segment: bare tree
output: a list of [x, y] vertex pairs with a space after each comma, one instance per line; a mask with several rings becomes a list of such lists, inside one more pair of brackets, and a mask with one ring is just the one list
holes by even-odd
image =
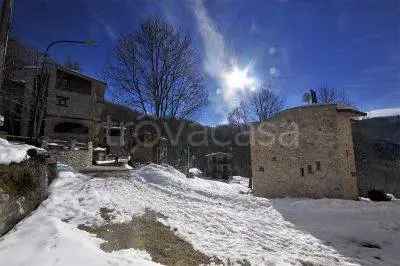
[[312, 100], [311, 93], [309, 92], [305, 92], [302, 97], [302, 102], [306, 104], [312, 104]]
[[318, 103], [329, 104], [327, 103], [332, 103], [348, 105], [352, 105], [350, 98], [347, 94], [345, 90], [341, 89], [325, 87], [318, 88], [316, 91], [318, 102]]
[[145, 115], [152, 115], [156, 118], [176, 117], [181, 118], [189, 117], [207, 103], [207, 92], [203, 84], [203, 78], [198, 58], [192, 46], [191, 40], [188, 35], [184, 35], [172, 26], [159, 19], [151, 19], [144, 22], [136, 32], [122, 36], [114, 49], [112, 59], [105, 72], [110, 84], [114, 87], [120, 99]]
[[239, 127], [246, 126], [250, 121], [249, 109], [248, 106], [244, 100], [242, 100], [239, 105], [240, 106], [235, 107], [232, 111], [228, 113], [227, 117], [228, 123], [236, 127]]
[[284, 102], [282, 98], [273, 92], [269, 89], [265, 88], [261, 88], [254, 92], [250, 97], [248, 105], [256, 117], [257, 120], [261, 122], [271, 117], [275, 114], [282, 110], [284, 106]]

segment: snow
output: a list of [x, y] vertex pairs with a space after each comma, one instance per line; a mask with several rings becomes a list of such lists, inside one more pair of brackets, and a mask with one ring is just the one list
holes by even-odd
[[27, 158], [28, 158], [26, 152], [30, 149], [34, 148], [40, 150], [42, 150], [38, 148], [30, 145], [24, 144], [17, 144], [11, 143], [8, 141], [2, 138], [0, 138], [0, 164], [4, 164], [8, 165], [12, 162], [18, 163]]
[[60, 144], [52, 142], [46, 144], [49, 146], [62, 146]]
[[201, 170], [197, 168], [190, 168], [189, 171], [189, 173], [195, 176], [201, 176], [203, 174]]
[[[150, 255], [146, 252], [132, 249], [119, 251], [111, 253], [105, 253], [98, 247], [103, 241], [86, 232], [78, 229], [76, 223], [63, 222], [70, 217], [75, 217], [78, 221], [83, 222], [96, 214], [95, 209], [85, 208], [84, 204], [80, 205], [79, 201], [89, 179], [85, 176], [71, 172], [72, 169], [62, 164], [62, 171], [60, 177], [51, 185], [50, 192], [50, 197], [30, 216], [19, 223], [13, 231], [6, 234], [0, 242], [0, 251], [1, 265], [28, 265], [33, 266], [62, 265], [68, 266], [73, 265], [102, 265], [106, 266], [113, 265], [159, 265], [151, 261]], [[90, 190], [91, 194], [88, 195], [88, 199], [95, 200], [92, 196], [101, 197], [96, 191]], [[71, 195], [67, 195], [73, 191], [80, 192], [78, 197]]]
[[372, 110], [368, 112], [367, 111], [367, 116], [364, 118], [368, 118], [383, 117], [400, 116], [400, 108], [388, 108], [386, 109], [382, 109]]
[[[96, 161], [96, 164], [100, 165], [105, 164], [110, 164], [115, 163], [116, 160], [114, 159], [110, 160], [100, 160]], [[126, 163], [130, 160], [129, 159], [119, 158], [118, 161], [120, 163]]]
[[[109, 253], [103, 252], [99, 247], [102, 240], [76, 228], [79, 224], [96, 225], [105, 224], [98, 211], [102, 206], [113, 210], [114, 222], [129, 221], [133, 215], [142, 215], [147, 208], [165, 215], [158, 220], [176, 230], [176, 234], [189, 242], [200, 251], [211, 256], [217, 256], [225, 261], [247, 260], [254, 265], [300, 265], [307, 262], [316, 265], [398, 265], [400, 258], [400, 201], [387, 202], [353, 201], [326, 199], [317, 200], [305, 199], [266, 199], [253, 196], [247, 188], [248, 180], [237, 176], [229, 183], [197, 178], [189, 179], [182, 173], [172, 167], [152, 164], [127, 172], [127, 177], [90, 178], [84, 175], [75, 173], [67, 166], [60, 167], [60, 177], [52, 184], [50, 197], [29, 217], [20, 223], [15, 230], [7, 234], [0, 243], [0, 258], [3, 265], [151, 265], [150, 257], [146, 252], [132, 249]], [[381, 249], [362, 247], [367, 244], [379, 245]]]

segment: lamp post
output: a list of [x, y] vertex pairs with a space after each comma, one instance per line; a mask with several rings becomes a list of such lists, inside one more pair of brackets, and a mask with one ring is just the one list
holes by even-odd
[[74, 40], [58, 40], [50, 43], [47, 47], [45, 52], [45, 56], [48, 56], [50, 50], [54, 45], [66, 43], [71, 44], [77, 44], [89, 46], [94, 46], [96, 44], [95, 41], [91, 40], [76, 41]]
[[58, 44], [75, 44], [91, 46], [95, 45], [95, 42], [90, 40], [79, 41], [73, 40], [58, 40], [50, 43], [46, 48], [42, 62], [40, 72], [37, 83], [35, 86], [34, 102], [33, 106], [34, 110], [33, 115], [33, 122], [32, 133], [31, 135], [36, 143], [37, 144], [45, 114], [47, 106], [47, 95], [49, 79], [49, 74], [47, 68], [47, 62], [49, 55], [50, 49], [54, 46]]

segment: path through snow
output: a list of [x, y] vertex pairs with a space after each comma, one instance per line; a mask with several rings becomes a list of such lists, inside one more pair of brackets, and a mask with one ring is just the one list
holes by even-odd
[[378, 203], [363, 201], [278, 199], [272, 200], [255, 197], [247, 193], [247, 180], [237, 177], [231, 183], [227, 183], [197, 178], [189, 179], [173, 168], [155, 165], [150, 165], [129, 172], [127, 177], [90, 178], [65, 169], [51, 187], [51, 195], [34, 214], [23, 221], [0, 241], [0, 257], [3, 265], [107, 265], [153, 265], [147, 252], [132, 249], [106, 253], [99, 249], [100, 240], [89, 234], [76, 228], [78, 224], [100, 225], [105, 223], [98, 210], [102, 207], [113, 209], [114, 222], [125, 222], [130, 220], [133, 215], [142, 215], [147, 208], [162, 214], [168, 218], [159, 218], [162, 223], [176, 229], [178, 235], [193, 244], [194, 248], [208, 255], [231, 261], [245, 259], [255, 265], [300, 265], [307, 263], [326, 265], [397, 265], [400, 260], [400, 201]]

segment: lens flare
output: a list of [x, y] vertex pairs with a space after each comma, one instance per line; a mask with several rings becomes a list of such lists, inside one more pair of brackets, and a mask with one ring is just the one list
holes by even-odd
[[256, 79], [250, 76], [249, 73], [249, 67], [245, 67], [244, 69], [240, 69], [238, 66], [234, 66], [231, 71], [223, 73], [223, 79], [227, 89], [229, 89], [233, 94], [237, 91], [243, 91], [248, 89], [250, 90], [254, 90], [256, 83]]

